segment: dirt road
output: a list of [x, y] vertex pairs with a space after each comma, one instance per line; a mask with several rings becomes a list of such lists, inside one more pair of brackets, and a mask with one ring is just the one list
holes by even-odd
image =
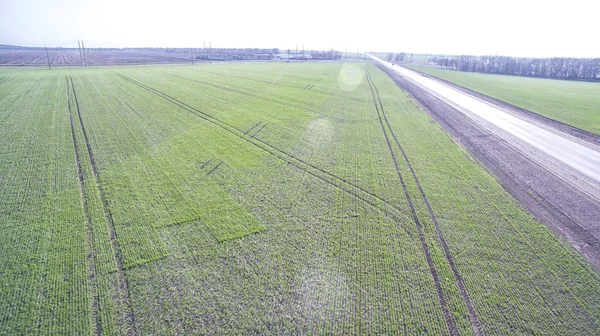
[[504, 188], [510, 193], [539, 220], [565, 238], [600, 271], [600, 149], [597, 141], [600, 137], [578, 137], [577, 132], [565, 133], [551, 123], [544, 122], [507, 104], [503, 104], [483, 95], [472, 94], [462, 88], [374, 58], [380, 67], [403, 89], [414, 97], [435, 120], [475, 157], [498, 177]]
[[[411, 70], [386, 62], [374, 57], [378, 61], [419, 85], [438, 98], [444, 101], [491, 131], [504, 137], [511, 135], [546, 155], [539, 155], [540, 153], [531, 152], [529, 156], [535, 161], [567, 179], [572, 179], [572, 175], [565, 175], [565, 168], [557, 165], [557, 161], [569, 167], [592, 180], [584, 190], [600, 199], [600, 192], [597, 185], [600, 181], [600, 149], [597, 145], [583, 142], [567, 134], [539, 125], [535, 121], [522, 119], [507, 112], [502, 108], [485, 101]], [[509, 143], [515, 140], [508, 138]], [[520, 148], [524, 144], [518, 144]]]

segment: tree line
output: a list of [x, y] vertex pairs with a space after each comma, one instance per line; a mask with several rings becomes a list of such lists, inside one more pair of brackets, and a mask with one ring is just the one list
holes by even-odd
[[434, 56], [429, 60], [443, 68], [462, 71], [495, 74], [548, 78], [559, 79], [600, 81], [600, 58], [527, 58], [500, 56]]
[[392, 61], [401, 62], [408, 61], [412, 62], [413, 60], [413, 56], [412, 52], [410, 55], [410, 59], [409, 60], [409, 55], [403, 52], [395, 54], [393, 53], [388, 53], [387, 60], [391, 62]]

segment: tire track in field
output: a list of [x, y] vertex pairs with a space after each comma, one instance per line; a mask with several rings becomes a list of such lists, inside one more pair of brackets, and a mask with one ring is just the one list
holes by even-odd
[[420, 221], [417, 214], [411, 197], [408, 191], [400, 169], [390, 141], [388, 133], [384, 125], [380, 108], [377, 103], [377, 99], [374, 89], [374, 85], [365, 67], [366, 76], [377, 113], [379, 122], [386, 140], [388, 148], [394, 163], [395, 169], [399, 178], [403, 191], [411, 212], [412, 218], [416, 226], [429, 269], [434, 282], [445, 320], [449, 331], [451, 335], [456, 335], [458, 334], [455, 326], [447, 307], [446, 301], [444, 297], [438, 275], [428, 246], [426, 241]]
[[91, 221], [89, 214], [84, 181], [83, 172], [79, 150], [76, 138], [71, 107], [71, 98], [68, 79], [65, 75], [67, 94], [67, 103], [69, 114], [69, 118], [76, 162], [78, 178], [80, 186], [80, 197], [86, 229], [86, 245], [87, 253], [86, 258], [88, 270], [88, 293], [92, 300], [91, 305], [91, 311], [93, 323], [92, 326], [92, 335], [102, 335], [102, 327], [99, 314], [99, 302], [98, 285], [96, 276], [98, 272], [97, 270], [93, 245], [93, 233]]
[[[327, 95], [327, 93], [323, 91], [319, 90], [312, 90], [315, 86], [309, 84], [302, 88], [296, 86], [280, 83], [271, 82], [240, 76], [233, 75], [222, 73], [199, 69], [193, 69], [200, 72], [204, 72], [208, 73], [236, 78], [268, 84], [276, 86], [280, 86], [289, 88], [297, 90], [307, 90], [321, 94]], [[306, 80], [306, 78], [297, 77], [284, 75], [283, 77], [288, 77], [290, 78]], [[358, 98], [351, 97], [346, 98], [353, 101], [360, 102]], [[318, 77], [313, 81], [320, 82], [322, 77]], [[321, 75], [330, 75], [330, 71], [328, 71]], [[311, 110], [310, 110], [311, 113], [317, 113]]]
[[244, 135], [246, 135], [260, 124], [263, 122], [261, 121], [260, 121], [254, 125], [245, 132], [244, 131]]
[[372, 80], [369, 72], [367, 70], [367, 75], [373, 86], [377, 95], [378, 100], [384, 119], [397, 146], [400, 150], [415, 182], [426, 206], [431, 219], [434, 224], [437, 233], [442, 245], [447, 262], [451, 268], [461, 295], [467, 307], [475, 334], [478, 336], [484, 335], [482, 326], [477, 316], [476, 311], [465, 287], [461, 277], [455, 264], [453, 258], [436, 217], [431, 207], [427, 197], [415, 172], [403, 148], [400, 144], [387, 118], [377, 87]]
[[189, 81], [195, 82], [203, 85], [212, 87], [226, 91], [242, 95], [249, 97], [259, 99], [268, 102], [277, 104], [291, 108], [297, 110], [308, 112], [313, 115], [318, 115], [318, 112], [310, 109], [292, 104], [276, 99], [265, 97], [252, 93], [216, 84], [198, 80], [186, 77], [165, 72], [162, 73], [182, 79]]
[[385, 204], [398, 213], [403, 213], [403, 211], [387, 200], [371, 192], [340, 177], [315, 166], [260, 139], [255, 137], [249, 137], [244, 135], [245, 131], [238, 128], [226, 122], [212, 116], [181, 101], [169, 95], [124, 75], [116, 73], [121, 78], [162, 98], [183, 109], [219, 127], [246, 142], [291, 165], [354, 197], [355, 197], [381, 211], [396, 220], [402, 220], [397, 214], [381, 207], [378, 202]]
[[221, 76], [225, 76], [242, 79], [255, 82], [262, 83], [275, 86], [282, 86], [297, 89], [299, 88], [293, 86], [275, 82], [272, 82], [246, 77], [224, 73], [217, 72], [200, 69], [195, 68], [194, 70], [201, 72], [209, 73]]
[[253, 138], [267, 126], [269, 124], [265, 124], [261, 127], [251, 135], [251, 138]]
[[397, 146], [402, 154], [414, 180], [418, 188], [420, 194], [426, 206], [431, 219], [436, 229], [436, 232], [441, 242], [445, 257], [454, 275], [456, 284], [469, 312], [471, 323], [476, 336], [480, 336], [485, 335], [483, 328], [478, 318], [476, 311], [465, 287], [459, 272], [455, 264], [447, 243], [443, 235], [443, 233], [426, 195], [416, 174], [403, 148], [399, 142], [387, 118], [378, 90], [367, 69], [365, 68], [367, 79], [373, 85], [381, 111], [384, 120]]
[[107, 224], [107, 228], [109, 233], [109, 238], [115, 254], [115, 258], [117, 265], [117, 278], [119, 285], [118, 291], [124, 301], [128, 311], [124, 313], [125, 320], [131, 329], [127, 331], [127, 335], [138, 334], [135, 322], [135, 314], [132, 306], [130, 289], [123, 265], [122, 252], [118, 243], [113, 219], [106, 198], [104, 189], [101, 184], [99, 178], [96, 163], [86, 130], [85, 126], [83, 122], [74, 84], [71, 76], [69, 76], [72, 91], [79, 119], [90, 161], [94, 178], [95, 178]]

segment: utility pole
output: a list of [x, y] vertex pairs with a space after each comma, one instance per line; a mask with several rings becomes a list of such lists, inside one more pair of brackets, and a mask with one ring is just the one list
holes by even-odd
[[193, 48], [190, 48], [191, 62], [193, 66], [194, 64], [194, 52]]
[[78, 41], [78, 49], [80, 56], [81, 65], [83, 66], [84, 65], [83, 61], [83, 57], [81, 48], [81, 44], [79, 40]]
[[48, 69], [51, 70], [51, 68], [50, 63], [48, 50], [47, 46], [45, 47], [46, 51], [48, 64]]
[[81, 40], [81, 44], [83, 53], [84, 64], [87, 68], [87, 60], [85, 52], [84, 42], [85, 41]]

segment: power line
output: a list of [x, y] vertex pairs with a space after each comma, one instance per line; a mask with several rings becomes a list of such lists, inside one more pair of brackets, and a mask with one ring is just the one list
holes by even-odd
[[85, 41], [81, 40], [81, 45], [83, 53], [84, 64], [87, 68], [87, 60], [85, 50], [84, 42]]
[[48, 64], [48, 69], [51, 70], [51, 68], [50, 63], [48, 50], [47, 46], [45, 47], [46, 51]]
[[77, 43], [78, 41], [78, 49], [80, 56], [81, 65], [83, 66], [84, 64], [82, 52], [81, 47], [80, 41], [78, 39]]

